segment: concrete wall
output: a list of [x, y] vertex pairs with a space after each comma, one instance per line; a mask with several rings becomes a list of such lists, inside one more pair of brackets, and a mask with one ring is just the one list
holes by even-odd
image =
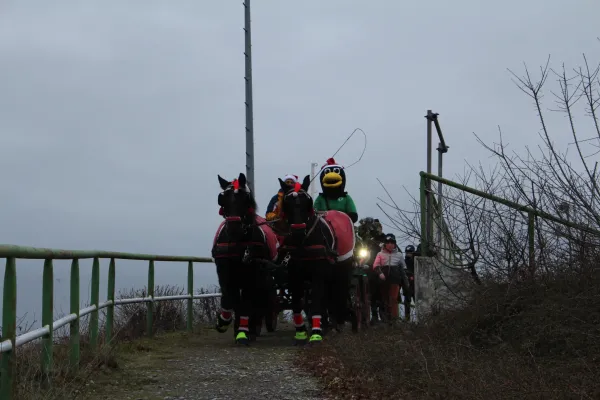
[[434, 315], [442, 309], [458, 307], [462, 305], [472, 283], [471, 275], [463, 270], [452, 268], [445, 265], [437, 258], [427, 257], [415, 257], [415, 283], [416, 313], [417, 320], [433, 314]]

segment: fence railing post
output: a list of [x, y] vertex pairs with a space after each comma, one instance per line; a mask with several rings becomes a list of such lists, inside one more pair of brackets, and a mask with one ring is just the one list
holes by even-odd
[[93, 351], [97, 350], [98, 345], [99, 315], [98, 307], [99, 303], [99, 294], [100, 268], [98, 256], [93, 259], [92, 269], [91, 284], [91, 290], [90, 305], [95, 305], [96, 309], [90, 314], [89, 328], [89, 332], [90, 336], [89, 341], [91, 350]]
[[107, 290], [107, 301], [111, 301], [111, 303], [107, 308], [107, 314], [105, 328], [105, 343], [109, 345], [112, 340], [113, 336], [114, 311], [115, 289], [115, 259], [111, 257], [109, 265], [108, 277]]
[[528, 239], [529, 261], [529, 267], [530, 277], [533, 278], [535, 274], [535, 216], [533, 212], [528, 212]]
[[70, 366], [72, 371], [74, 372], [78, 370], [80, 357], [80, 319], [79, 315], [80, 305], [80, 292], [79, 269], [79, 263], [78, 259], [73, 259], [71, 264], [70, 285], [70, 314], [76, 314], [76, 318], [70, 324], [69, 332], [70, 336]]
[[191, 333], [193, 330], [193, 271], [193, 262], [189, 260], [188, 264], [187, 283], [187, 292], [190, 297], [187, 301], [187, 331]]
[[42, 340], [41, 366], [42, 376], [42, 381], [44, 385], [49, 386], [51, 382], [51, 373], [53, 366], [53, 285], [54, 281], [53, 274], [53, 263], [52, 259], [47, 259], [44, 261], [43, 274], [42, 304], [42, 326], [48, 326], [49, 332]]
[[2, 353], [0, 365], [0, 400], [10, 400], [14, 399], [15, 380], [16, 344], [15, 340], [16, 334], [16, 307], [17, 303], [16, 270], [16, 261], [14, 257], [7, 257], [6, 262], [3, 286], [2, 325], [2, 341], [7, 340], [11, 340], [12, 344], [12, 350]]
[[[96, 349], [100, 346], [99, 317], [100, 258], [110, 258], [108, 274], [107, 306], [105, 341], [108, 345], [113, 341], [115, 320], [114, 310], [115, 298], [116, 258], [149, 260], [148, 279], [148, 334], [153, 336], [153, 324], [155, 285], [155, 275], [154, 264], [155, 260], [188, 262], [188, 283], [187, 288], [188, 296], [183, 296], [187, 301], [187, 329], [193, 333], [194, 311], [193, 260], [200, 262], [212, 262], [211, 258], [198, 257], [166, 256], [126, 253], [30, 248], [8, 245], [0, 245], [0, 253], [6, 260], [3, 286], [1, 327], [0, 342], [7, 342], [4, 351], [0, 352], [0, 400], [14, 400], [17, 387], [16, 367], [17, 363], [16, 335], [17, 329], [17, 280], [16, 257], [44, 260], [42, 298], [42, 325], [43, 331], [37, 330], [34, 335], [28, 333], [19, 338], [19, 342], [24, 344], [41, 338], [40, 376], [42, 385], [48, 388], [51, 384], [53, 371], [54, 307], [54, 285], [53, 262], [55, 256], [61, 259], [71, 259], [70, 271], [69, 306], [69, 315], [61, 327], [69, 324], [69, 365], [71, 372], [76, 372], [80, 369], [81, 355], [81, 305], [80, 259], [93, 258], [92, 266], [90, 304], [95, 308], [89, 312], [90, 316], [89, 328], [90, 332], [89, 342], [92, 349]], [[147, 299], [135, 299], [135, 303], [141, 303]], [[170, 300], [171, 296], [167, 297], [159, 300]]]
[[423, 176], [421, 176], [420, 181], [420, 203], [421, 225], [421, 254], [424, 256], [429, 256], [428, 230], [428, 210], [427, 212], [428, 206], [426, 195], [426, 178]]
[[147, 289], [148, 296], [152, 298], [151, 300], [147, 302], [147, 308], [146, 329], [148, 337], [152, 337], [153, 333], [153, 319], [154, 303], [153, 299], [154, 295], [154, 261], [150, 259], [148, 267], [148, 291]]

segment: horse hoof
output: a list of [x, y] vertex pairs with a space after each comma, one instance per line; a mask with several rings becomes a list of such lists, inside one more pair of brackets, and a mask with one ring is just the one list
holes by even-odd
[[295, 346], [301, 347], [306, 345], [307, 343], [307, 339], [299, 339], [295, 338], [293, 344]]
[[294, 345], [297, 346], [304, 346], [306, 343], [308, 339], [308, 335], [306, 331], [297, 331], [294, 337]]
[[321, 344], [323, 339], [322, 340], [322, 336], [319, 334], [314, 334], [310, 336], [309, 345], [311, 346]]
[[244, 345], [248, 346], [250, 341], [247, 335], [243, 332], [239, 332], [236, 337], [236, 344], [240, 345]]

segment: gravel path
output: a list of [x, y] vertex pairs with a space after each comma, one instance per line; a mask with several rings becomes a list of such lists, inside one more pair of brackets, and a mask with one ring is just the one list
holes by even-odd
[[292, 346], [292, 331], [288, 325], [275, 333], [265, 334], [249, 347], [234, 346], [231, 331], [219, 335], [214, 330], [206, 329], [202, 333], [189, 336], [182, 334], [159, 336], [155, 339], [132, 343], [120, 349], [119, 369], [101, 372], [92, 377], [93, 382], [76, 398], [92, 400], [108, 399], [123, 400], [170, 400], [231, 399], [310, 400], [325, 399], [317, 381], [294, 365], [295, 356], [301, 349]]

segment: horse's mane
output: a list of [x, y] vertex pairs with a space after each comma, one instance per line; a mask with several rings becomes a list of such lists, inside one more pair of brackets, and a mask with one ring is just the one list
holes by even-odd
[[248, 192], [248, 196], [250, 204], [250, 208], [251, 206], [255, 211], [256, 214], [258, 210], [257, 203], [254, 196], [253, 192], [249, 190]]

